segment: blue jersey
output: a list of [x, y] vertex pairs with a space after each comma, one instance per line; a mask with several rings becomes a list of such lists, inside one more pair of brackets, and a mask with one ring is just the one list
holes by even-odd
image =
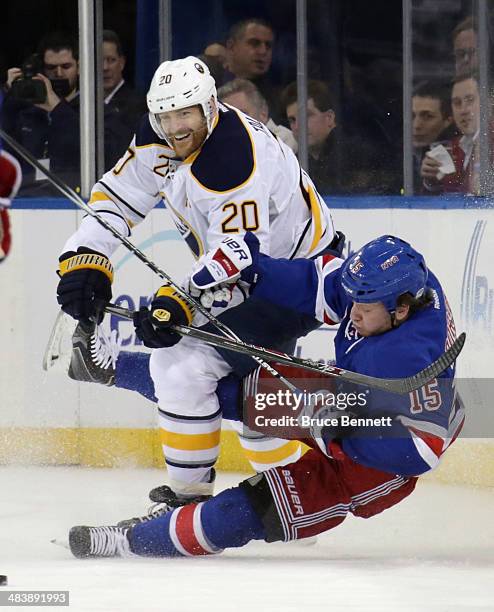
[[[385, 333], [368, 337], [360, 336], [350, 320], [351, 303], [341, 284], [341, 259], [326, 255], [313, 260], [274, 260], [261, 255], [259, 278], [253, 292], [256, 296], [285, 306], [329, 324], [340, 324], [335, 340], [336, 362], [339, 367], [379, 378], [401, 378], [413, 375], [433, 362], [449, 347], [456, 337], [453, 318], [446, 298], [436, 277], [430, 272], [427, 287], [432, 297], [432, 304], [413, 314], [401, 325]], [[409, 395], [398, 395], [370, 389], [364, 410], [367, 417], [390, 417], [391, 426], [360, 428], [340, 441], [344, 452], [357, 462], [370, 467], [397, 474], [414, 475], [423, 473], [437, 466], [441, 455], [458, 434], [464, 419], [463, 407], [454, 392], [454, 364], [436, 379]]]

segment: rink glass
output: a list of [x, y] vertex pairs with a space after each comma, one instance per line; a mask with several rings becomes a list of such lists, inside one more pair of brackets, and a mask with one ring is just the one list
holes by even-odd
[[[484, 0], [406, 0], [392, 3], [381, 0], [371, 3], [360, 0], [317, 2], [283, 0], [279, 2], [255, 1], [247, 5], [217, 0], [178, 2], [174, 0], [144, 3], [115, 0], [104, 0], [101, 27], [117, 31], [123, 45], [126, 58], [125, 80], [144, 97], [153, 72], [160, 61], [203, 52], [207, 48], [217, 61], [223, 52], [219, 43], [225, 45], [232, 24], [247, 17], [257, 16], [271, 23], [274, 33], [271, 64], [263, 83], [263, 90], [269, 94], [272, 118], [278, 123], [288, 124], [280, 95], [284, 87], [297, 78], [297, 32], [305, 22], [296, 16], [305, 5], [307, 78], [321, 80], [329, 85], [339, 135], [326, 164], [349, 179], [323, 195], [395, 195], [413, 192], [413, 152], [411, 148], [411, 95], [414, 86], [426, 80], [449, 82], [459, 72], [473, 68], [478, 72], [481, 92], [481, 127], [469, 194], [480, 195], [490, 192], [492, 183], [489, 168], [489, 139], [491, 77], [489, 33], [494, 7]], [[19, 66], [28, 54], [34, 52], [42, 35], [53, 29], [78, 31], [78, 1], [25, 0], [27, 19], [12, 6], [6, 8], [9, 27], [2, 35], [4, 80], [7, 67]], [[51, 194], [35, 176], [22, 192], [28, 197]], [[478, 30], [472, 35], [465, 31], [455, 42], [452, 31], [469, 16]], [[107, 155], [107, 161], [98, 160], [100, 168], [106, 168], [115, 157]], [[97, 134], [83, 132], [80, 137], [91, 141]], [[221, 66], [214, 72], [222, 81]], [[303, 101], [306, 92], [300, 91], [297, 96]], [[77, 176], [80, 164], [71, 170]], [[107, 129], [106, 139], [115, 138]]]

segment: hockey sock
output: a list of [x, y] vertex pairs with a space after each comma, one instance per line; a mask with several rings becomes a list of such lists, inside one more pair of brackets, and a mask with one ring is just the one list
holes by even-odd
[[[115, 387], [137, 392], [152, 402], [157, 402], [154, 392], [154, 385], [149, 370], [149, 364], [150, 354], [142, 352], [121, 351], [118, 356], [115, 371]], [[241, 409], [239, 409], [239, 403], [241, 399], [241, 381], [233, 375], [229, 375], [218, 382], [217, 393], [224, 419], [239, 420], [241, 417]]]
[[219, 380], [216, 391], [223, 418], [228, 420], [239, 421], [242, 419], [242, 380], [238, 378], [235, 374], [229, 374], [229, 375]]
[[115, 371], [115, 385], [116, 387], [138, 392], [147, 399], [154, 402], [158, 401], [154, 393], [154, 385], [149, 370], [149, 365], [150, 353], [138, 352], [121, 351], [118, 356]]
[[265, 532], [261, 519], [255, 511], [245, 491], [238, 487], [224, 491], [204, 503], [202, 511], [202, 525], [208, 540], [220, 549], [243, 546], [252, 540], [264, 540]]
[[130, 549], [136, 554], [143, 556], [173, 557], [178, 556], [192, 556], [219, 553], [225, 548], [242, 546], [254, 539], [265, 539], [264, 528], [259, 517], [255, 512], [245, 492], [238, 487], [224, 491], [206, 502], [184, 506], [151, 521], [139, 524], [132, 528], [130, 539]]

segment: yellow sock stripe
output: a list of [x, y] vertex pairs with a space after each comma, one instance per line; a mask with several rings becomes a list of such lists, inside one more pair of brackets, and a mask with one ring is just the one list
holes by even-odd
[[160, 439], [162, 444], [171, 448], [178, 450], [199, 451], [212, 449], [219, 445], [220, 441], [221, 430], [219, 429], [213, 432], [200, 434], [184, 434], [172, 432], [162, 428], [160, 428]]
[[297, 440], [293, 440], [280, 447], [279, 448], [267, 451], [260, 451], [244, 449], [244, 453], [248, 460], [260, 464], [276, 464], [294, 454], [299, 448], [301, 443]]
[[60, 262], [58, 271], [60, 276], [72, 271], [82, 269], [95, 269], [101, 271], [109, 278], [110, 282], [113, 282], [113, 266], [106, 256], [93, 254], [79, 254]]
[[156, 293], [156, 297], [169, 297], [175, 300], [180, 306], [183, 310], [186, 315], [188, 324], [191, 325], [193, 318], [193, 310], [176, 292], [173, 288], [167, 285], [163, 285]]

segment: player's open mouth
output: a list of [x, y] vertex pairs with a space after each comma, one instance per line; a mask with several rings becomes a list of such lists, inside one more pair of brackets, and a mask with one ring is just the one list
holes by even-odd
[[177, 142], [179, 142], [183, 141], [188, 138], [191, 134], [189, 133], [185, 135], [179, 135], [181, 136], [176, 135], [172, 138]]

